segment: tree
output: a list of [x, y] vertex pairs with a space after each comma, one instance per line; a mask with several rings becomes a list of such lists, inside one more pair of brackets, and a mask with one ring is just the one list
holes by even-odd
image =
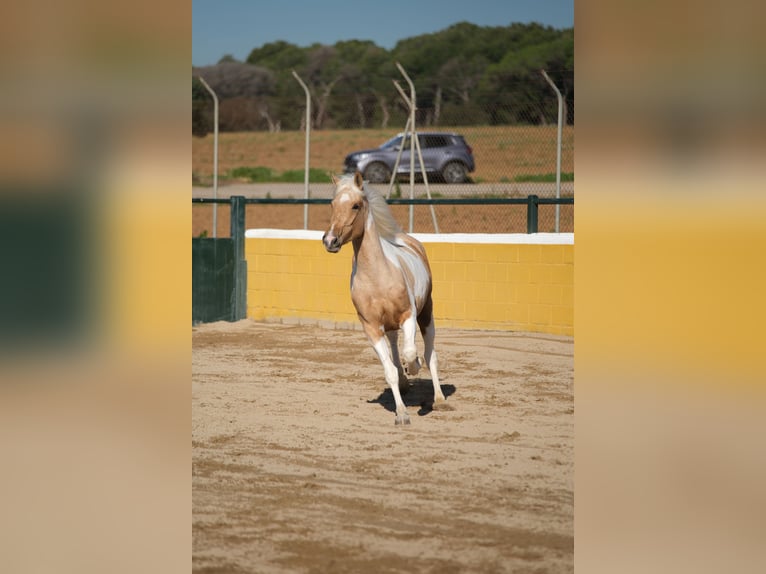
[[288, 42], [280, 41], [268, 43], [259, 48], [253, 49], [246, 59], [247, 63], [270, 69], [275, 72], [299, 68], [304, 66], [307, 59], [306, 50]]
[[199, 80], [197, 76], [192, 76], [192, 135], [198, 137], [203, 137], [213, 129], [213, 123], [212, 114], [208, 105], [208, 102], [211, 98]]
[[391, 90], [392, 86], [390, 78], [395, 71], [395, 67], [387, 51], [370, 41], [351, 40], [337, 43], [334, 48], [339, 67], [341, 78], [334, 87], [335, 96], [328, 104], [328, 112], [335, 126], [359, 126], [363, 127], [379, 118], [382, 124], [386, 124], [390, 115], [385, 92]]
[[515, 50], [507, 52], [500, 62], [487, 67], [480, 84], [480, 100], [489, 110], [491, 123], [536, 123], [545, 124], [556, 119], [557, 98], [540, 74], [540, 69], [545, 69], [561, 91], [564, 86], [567, 96], [571, 93], [573, 86], [573, 70], [567, 70], [566, 66], [573, 64], [573, 35], [562, 37], [561, 32], [533, 25], [528, 31], [524, 45]]
[[[331, 46], [319, 44], [302, 47], [283, 41], [272, 42], [253, 49], [243, 63], [225, 54], [216, 65], [192, 70], [194, 75], [202, 73], [221, 98], [222, 130], [262, 129], [299, 129], [305, 118], [305, 93], [292, 76], [294, 69], [308, 86], [313, 106], [312, 128], [404, 125], [409, 111], [391, 82], [397, 80], [407, 89], [394, 63], [400, 62], [413, 80], [417, 93], [417, 125], [447, 125], [525, 123], [545, 124], [555, 121], [557, 110], [556, 96], [539, 72], [544, 68], [564, 95], [568, 123], [574, 121], [574, 28], [559, 30], [535, 23], [488, 27], [462, 22], [435, 33], [416, 36], [402, 40], [389, 52], [370, 41], [354, 40], [338, 42]], [[193, 83], [193, 133], [203, 133], [210, 103], [207, 94], [197, 93]]]
[[220, 99], [243, 97], [267, 96], [273, 93], [275, 88], [275, 79], [273, 73], [267, 69], [262, 67], [240, 62], [225, 61], [216, 65], [197, 68], [193, 68], [193, 74], [203, 77], [215, 92]]

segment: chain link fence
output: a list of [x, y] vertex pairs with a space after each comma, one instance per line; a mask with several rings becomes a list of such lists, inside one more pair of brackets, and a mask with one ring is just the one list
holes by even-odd
[[[435, 174], [428, 174], [428, 186], [420, 176], [410, 185], [408, 174], [400, 175], [393, 184], [379, 183], [373, 186], [394, 198], [454, 198], [522, 198], [532, 195], [547, 198], [556, 197], [557, 115], [555, 94], [552, 105], [526, 106], [522, 111], [510, 104], [456, 106], [447, 103], [439, 108], [418, 108], [416, 112], [416, 131], [450, 131], [462, 135], [472, 150], [476, 166], [465, 183], [447, 184], [439, 181]], [[263, 105], [254, 100], [248, 101], [221, 101], [220, 115], [222, 131], [238, 117], [257, 114], [261, 119], [253, 131], [219, 133], [219, 198], [242, 194], [246, 197], [304, 198], [305, 117], [297, 129], [285, 130], [274, 117], [264, 120]], [[309, 193], [311, 198], [331, 198], [333, 190], [328, 174], [341, 174], [345, 156], [354, 151], [377, 147], [406, 129], [408, 111], [402, 106], [392, 103], [387, 110], [369, 100], [337, 96], [326, 102], [322, 111], [313, 106], [310, 151], [311, 180]], [[434, 215], [441, 233], [526, 233], [526, 208], [522, 205], [416, 205], [413, 209], [413, 232], [434, 232]], [[248, 205], [246, 226], [291, 229], [304, 227], [303, 205]], [[212, 197], [211, 183], [213, 148], [213, 134], [193, 138], [193, 197]], [[571, 106], [564, 106], [566, 122], [562, 130], [560, 197], [574, 197], [574, 130]], [[196, 203], [193, 207], [193, 236], [212, 235], [212, 205]], [[308, 215], [308, 229], [325, 229], [329, 222], [329, 206], [311, 204]], [[539, 211], [539, 232], [555, 232], [557, 205], [541, 205]], [[574, 205], [558, 205], [559, 232], [572, 232], [574, 228]], [[409, 206], [391, 205], [394, 215], [405, 230], [410, 229]], [[218, 213], [218, 236], [228, 235], [228, 218]], [[335, 110], [354, 111], [340, 116]], [[262, 174], [250, 178], [242, 173]]]

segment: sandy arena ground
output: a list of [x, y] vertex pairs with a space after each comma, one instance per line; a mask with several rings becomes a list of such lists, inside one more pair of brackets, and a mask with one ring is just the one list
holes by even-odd
[[193, 568], [195, 572], [308, 573], [406, 572], [411, 573], [500, 572], [572, 572], [574, 548], [573, 517], [574, 444], [573, 339], [550, 335], [437, 329], [436, 348], [439, 355], [442, 387], [451, 410], [429, 410], [433, 394], [428, 370], [422, 370], [405, 399], [413, 423], [406, 427], [395, 427], [393, 399], [384, 382], [382, 368], [361, 331], [243, 321], [235, 323], [214, 323], [193, 327], [192, 429], [193, 449]]

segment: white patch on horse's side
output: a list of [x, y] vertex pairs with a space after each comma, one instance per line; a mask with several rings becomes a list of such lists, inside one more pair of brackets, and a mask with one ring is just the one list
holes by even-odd
[[401, 269], [401, 264], [400, 260], [397, 256], [398, 249], [386, 240], [382, 240], [380, 243], [384, 254], [387, 259], [397, 268]]
[[[404, 264], [411, 272], [414, 279], [414, 285], [407, 285], [412, 302], [424, 302], [426, 297], [430, 280], [428, 271], [420, 255], [415, 252], [406, 244], [396, 245], [384, 240], [381, 243], [385, 257], [397, 268], [401, 269]], [[417, 312], [421, 311], [418, 307]]]

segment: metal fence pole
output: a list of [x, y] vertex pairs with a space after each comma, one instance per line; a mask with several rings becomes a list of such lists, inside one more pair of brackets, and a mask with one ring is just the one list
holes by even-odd
[[[218, 116], [219, 118], [218, 106], [219, 102], [217, 96], [210, 86], [206, 82], [202, 76], [198, 77], [203, 86], [212, 95], [214, 102], [214, 148], [213, 171], [213, 195], [214, 199], [217, 198], [218, 182], [218, 123], [219, 125]], [[217, 238], [217, 204], [214, 202], [213, 209], [213, 238]]]
[[246, 317], [247, 264], [245, 257], [245, 214], [246, 202], [244, 196], [232, 196], [230, 208], [230, 233], [234, 249], [234, 303], [232, 313], [232, 320], [237, 321]]
[[[310, 134], [311, 112], [311, 101], [310, 92], [306, 85], [295, 71], [296, 70], [292, 70], [292, 74], [300, 84], [304, 90], [306, 95], [306, 121], [305, 156], [304, 179], [304, 198], [308, 199], [310, 195], [309, 192], [309, 168], [310, 146]], [[308, 229], [308, 204], [304, 204], [304, 230]]]
[[[556, 199], [560, 198], [561, 176], [562, 132], [563, 108], [563, 97], [559, 90], [543, 69], [541, 73], [557, 94], [558, 102], [558, 121], [557, 144], [557, 157], [556, 180]], [[555, 208], [555, 230], [557, 234], [559, 231], [559, 205], [557, 204]]]
[[[414, 163], [415, 151], [413, 138], [416, 138], [415, 127], [416, 93], [413, 84], [402, 67], [399, 62], [396, 62], [396, 66], [408, 82], [410, 86], [410, 100], [409, 104], [410, 120], [410, 199], [414, 199]], [[414, 205], [409, 205], [409, 233], [413, 233], [414, 217]]]
[[[386, 197], [387, 200], [390, 196], [392, 191], [395, 183], [397, 179], [398, 169], [403, 151], [404, 146], [403, 145], [399, 147], [393, 169]], [[410, 120], [409, 115], [404, 129], [404, 133], [406, 134], [409, 128], [410, 124]], [[397, 83], [394, 79], [394, 84], [401, 93], [401, 89]], [[401, 96], [407, 101], [404, 95]]]
[[527, 234], [538, 233], [538, 204], [539, 197], [536, 195], [531, 195], [527, 197]]
[[[430, 189], [428, 183], [428, 179], [423, 160], [419, 140], [415, 131], [415, 114], [416, 106], [415, 87], [409, 76], [399, 62], [395, 62], [397, 67], [408, 83], [410, 87], [411, 97], [409, 104], [410, 108], [410, 118], [409, 122], [412, 132], [411, 131], [410, 174], [410, 199], [414, 198], [413, 190], [414, 188], [414, 165], [415, 157], [413, 146], [416, 148], [427, 197], [431, 199]], [[430, 208], [435, 233], [439, 233], [438, 225], [433, 204]], [[410, 209], [410, 233], [413, 233], [413, 207], [411, 204]], [[408, 100], [398, 83], [394, 80], [394, 84], [403, 99]]]

